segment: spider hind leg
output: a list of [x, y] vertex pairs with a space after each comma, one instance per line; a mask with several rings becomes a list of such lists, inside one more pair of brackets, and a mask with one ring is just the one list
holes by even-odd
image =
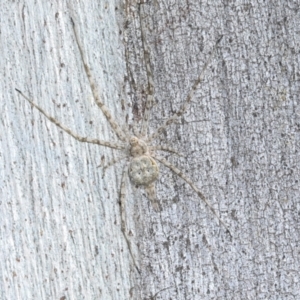
[[120, 195], [120, 204], [121, 224], [121, 230], [126, 241], [129, 251], [131, 257], [133, 261], [134, 265], [138, 272], [139, 274], [140, 272], [140, 271], [133, 254], [130, 240], [129, 239], [126, 232], [126, 222], [125, 207], [126, 187], [126, 177], [128, 170], [128, 164], [126, 164], [123, 170], [122, 178], [121, 182]]
[[157, 212], [161, 211], [161, 209], [159, 203], [157, 199], [156, 192], [155, 182], [154, 182], [149, 185], [144, 187], [145, 190], [148, 198], [150, 201], [153, 208], [155, 212]]
[[174, 166], [165, 159], [160, 157], [155, 157], [156, 159], [172, 171], [180, 177], [187, 183], [189, 184], [191, 188], [195, 191], [200, 198], [200, 199], [204, 201], [211, 211], [216, 217], [218, 220], [224, 227], [231, 237], [233, 236], [227, 227], [227, 225], [222, 220], [216, 212], [215, 210], [203, 194], [198, 188], [186, 174], [185, 174], [176, 167]]

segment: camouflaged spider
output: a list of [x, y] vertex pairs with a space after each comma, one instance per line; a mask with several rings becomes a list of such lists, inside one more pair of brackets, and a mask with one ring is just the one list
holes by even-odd
[[[154, 91], [152, 74], [150, 64], [149, 53], [144, 49], [144, 56], [146, 64], [146, 71], [148, 79], [148, 92], [144, 116], [141, 126], [141, 130], [137, 136], [124, 131], [112, 116], [108, 109], [101, 100], [93, 77], [84, 56], [83, 48], [81, 45], [73, 20], [72, 23], [75, 38], [89, 83], [95, 101], [103, 113], [119, 140], [118, 142], [106, 141], [80, 136], [73, 132], [47, 113], [19, 90], [16, 89], [28, 102], [36, 108], [49, 120], [57, 126], [77, 140], [83, 142], [96, 144], [114, 149], [123, 151], [125, 155], [118, 159], [112, 161], [105, 166], [103, 170], [113, 165], [122, 160], [128, 159], [123, 169], [120, 192], [121, 214], [121, 229], [129, 248], [129, 251], [136, 267], [138, 269], [131, 250], [130, 242], [127, 236], [125, 224], [125, 203], [126, 175], [128, 174], [131, 181], [135, 186], [143, 186], [155, 210], [160, 210], [156, 200], [155, 183], [159, 175], [159, 171], [158, 162], [159, 162], [183, 179], [197, 194], [207, 205], [217, 218], [223, 225], [230, 234], [225, 224], [220, 218], [199, 189], [187, 176], [176, 167], [163, 158], [156, 155], [155, 151], [158, 150], [176, 153], [176, 151], [167, 146], [151, 146], [151, 142], [161, 134], [163, 130], [185, 113], [195, 91], [203, 79], [203, 75], [210, 61], [216, 50], [221, 38], [217, 42], [208, 59], [199, 77], [193, 85], [191, 90], [179, 110], [169, 118], [160, 126], [156, 130], [153, 134], [147, 137], [147, 129], [153, 98]], [[144, 38], [142, 32], [142, 39], [144, 45]]]

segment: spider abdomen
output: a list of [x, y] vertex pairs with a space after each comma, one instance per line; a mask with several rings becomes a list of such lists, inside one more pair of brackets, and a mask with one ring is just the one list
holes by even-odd
[[147, 155], [141, 155], [143, 156], [134, 157], [130, 163], [129, 170], [129, 176], [131, 180], [134, 184], [139, 185], [147, 186], [154, 182], [157, 178], [159, 174], [159, 169], [157, 164], [155, 160], [151, 157]]

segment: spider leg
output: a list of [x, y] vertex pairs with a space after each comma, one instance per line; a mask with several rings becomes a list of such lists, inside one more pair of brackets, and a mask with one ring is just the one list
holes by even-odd
[[121, 144], [116, 142], [111, 142], [95, 139], [90, 138], [86, 137], [82, 137], [73, 132], [69, 129], [56, 120], [55, 118], [49, 115], [29, 98], [23, 94], [20, 90], [16, 89], [17, 92], [23, 97], [33, 106], [37, 109], [50, 121], [67, 133], [77, 140], [81, 142], [91, 143], [100, 145], [115, 149], [123, 150], [126, 147]]
[[218, 215], [215, 210], [207, 200], [200, 190], [195, 185], [190, 178], [186, 177], [188, 176], [186, 175], [176, 167], [163, 158], [157, 157], [154, 158], [156, 159], [166, 166], [166, 167], [170, 169], [176, 174], [180, 177], [186, 182], [190, 185], [190, 186], [197, 194], [206, 204], [217, 218], [221, 224], [225, 227], [226, 230], [230, 235], [232, 237], [231, 233], [224, 222], [221, 219]]
[[[127, 156], [124, 156], [116, 158], [110, 161], [105, 165], [103, 167], [102, 174], [102, 178], [104, 178], [106, 170], [107, 169], [117, 163], [121, 161], [126, 158], [128, 158], [128, 154]], [[101, 165], [97, 166], [100, 167], [101, 167]]]
[[130, 241], [126, 233], [126, 223], [125, 206], [126, 186], [126, 175], [128, 174], [128, 170], [129, 164], [127, 163], [124, 168], [123, 171], [121, 183], [120, 194], [120, 202], [121, 226], [121, 230], [123, 234], [127, 244], [129, 251], [130, 254], [134, 264], [138, 272], [139, 274], [140, 272], [134, 257], [133, 254]]
[[96, 103], [103, 113], [110, 124], [113, 130], [119, 138], [121, 141], [126, 142], [126, 135], [116, 121], [112, 116], [108, 109], [100, 99], [99, 93], [96, 86], [95, 81], [92, 75], [92, 73], [84, 57], [84, 53], [83, 48], [81, 45], [77, 32], [73, 19], [71, 19], [72, 23], [72, 27], [74, 32], [76, 43], [78, 47], [80, 53], [81, 59], [83, 63], [85, 72], [89, 81], [91, 89], [94, 99]]
[[156, 193], [155, 183], [151, 183], [151, 184], [145, 187], [144, 188], [147, 194], [147, 196], [151, 203], [153, 208], [156, 212], [159, 212], [160, 210], [159, 204], [157, 200]]
[[185, 156], [174, 149], [168, 146], [162, 145], [157, 145], [155, 146], [150, 147], [149, 146], [150, 150], [157, 151], [155, 150], [169, 152], [177, 155], [182, 157]]
[[181, 105], [180, 109], [169, 118], [160, 126], [159, 126], [153, 134], [149, 137], [149, 141], [153, 140], [165, 130], [167, 126], [171, 125], [173, 123], [181, 116], [185, 113], [193, 97], [195, 92], [199, 85], [202, 81], [204, 76], [204, 74], [214, 55], [223, 36], [221, 36], [217, 41], [210, 55], [201, 72], [199, 77], [194, 83], [186, 99], [182, 105]]
[[150, 57], [149, 50], [146, 49], [146, 40], [143, 29], [141, 17], [141, 3], [139, 3], [139, 12], [140, 22], [141, 36], [142, 44], [144, 55], [144, 59], [146, 67], [146, 71], [148, 84], [148, 89], [147, 87], [148, 92], [147, 96], [145, 109], [141, 126], [140, 136], [145, 137], [147, 133], [148, 124], [150, 116], [150, 112], [154, 102], [154, 96], [153, 98], [154, 90], [154, 82], [151, 69], [150, 62]]

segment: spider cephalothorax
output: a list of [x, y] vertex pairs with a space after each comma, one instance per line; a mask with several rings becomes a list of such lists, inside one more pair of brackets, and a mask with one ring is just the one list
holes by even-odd
[[[169, 146], [159, 145], [149, 147], [148, 144], [158, 137], [165, 129], [186, 112], [186, 111], [195, 91], [201, 82], [204, 72], [211, 58], [217, 47], [212, 52], [198, 79], [194, 84], [186, 99], [178, 111], [169, 118], [150, 135], [147, 139], [147, 143], [142, 139], [128, 134], [128, 129], [124, 130], [112, 116], [108, 109], [101, 100], [93, 77], [84, 57], [84, 53], [75, 27], [73, 21], [72, 22], [76, 41], [84, 67], [95, 101], [105, 116], [119, 140], [118, 142], [114, 141], [108, 141], [80, 136], [69, 129], [47, 113], [19, 90], [16, 89], [23, 97], [35, 107], [49, 120], [57, 126], [77, 140], [81, 142], [91, 143], [117, 150], [125, 151], [126, 155], [116, 159], [104, 166], [103, 171], [108, 167], [126, 158], [128, 160], [124, 165], [121, 182], [120, 194], [121, 212], [121, 228], [127, 243], [132, 258], [137, 269], [137, 265], [131, 251], [130, 242], [127, 236], [125, 223], [125, 215], [126, 177], [128, 175], [132, 183], [137, 186], [141, 186], [145, 189], [155, 211], [159, 211], [159, 205], [156, 200], [155, 183], [159, 174], [159, 169], [157, 161], [169, 169], [185, 181], [207, 205], [228, 231], [226, 226], [198, 188], [181, 170], [170, 163], [162, 157], [156, 155], [155, 151], [165, 151], [179, 154]], [[146, 65], [146, 71], [148, 79], [148, 94], [145, 112], [139, 136], [144, 137], [147, 135], [147, 129], [151, 106], [153, 102], [153, 91], [154, 91], [152, 74], [150, 66], [149, 54], [144, 48], [144, 54]], [[143, 46], [144, 44], [144, 37], [142, 32]], [[218, 39], [217, 45], [222, 40]], [[129, 142], [129, 147], [124, 145]]]
[[136, 136], [132, 136], [130, 139], [129, 144], [130, 142], [130, 152], [131, 156], [135, 157], [143, 155], [149, 155], [148, 150], [149, 152], [147, 144], [142, 139], [138, 139]]

